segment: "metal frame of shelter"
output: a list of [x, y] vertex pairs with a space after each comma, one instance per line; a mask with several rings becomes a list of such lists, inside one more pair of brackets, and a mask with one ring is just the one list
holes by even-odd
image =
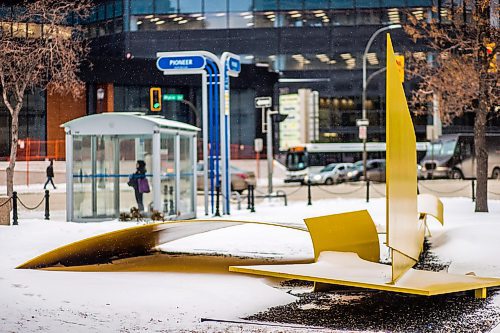
[[[86, 116], [78, 118], [61, 125], [65, 129], [66, 137], [66, 205], [67, 211], [66, 215], [67, 221], [75, 221], [74, 202], [74, 179], [82, 176], [74, 175], [74, 136], [83, 137], [90, 137], [92, 142], [90, 155], [92, 165], [96, 164], [96, 144], [94, 139], [98, 136], [107, 136], [115, 138], [128, 138], [132, 136], [151, 138], [152, 178], [151, 186], [153, 209], [162, 212], [162, 194], [161, 189], [162, 173], [161, 166], [162, 158], [161, 154], [162, 134], [174, 137], [173, 161], [175, 166], [174, 177], [175, 190], [174, 201], [175, 213], [172, 219], [187, 219], [196, 217], [196, 171], [197, 149], [197, 134], [200, 129], [192, 125], [170, 120], [157, 116], [147, 116], [142, 113], [125, 113], [113, 112]], [[181, 175], [180, 169], [181, 149], [181, 137], [191, 138], [192, 142], [191, 170], [190, 174], [193, 178], [191, 191], [193, 206], [191, 211], [183, 212], [179, 211]], [[129, 177], [129, 174], [100, 174], [93, 171], [85, 178], [92, 178], [92, 205], [96, 204], [96, 194], [99, 190], [95, 184], [97, 178], [114, 178], [114, 214], [117, 219], [120, 213], [120, 177]], [[113, 156], [116, 173], [116, 166], [121, 164], [120, 142], [115, 139], [112, 144], [114, 151]], [[84, 221], [102, 220], [97, 217], [77, 219]], [[96, 211], [93, 206], [92, 211]]]
[[[240, 57], [226, 51], [220, 59], [212, 53], [205, 51], [184, 51], [180, 52], [157, 52], [157, 68], [166, 75], [202, 75], [202, 105], [203, 149], [204, 197], [205, 215], [209, 215], [209, 201], [208, 197], [210, 192], [210, 206], [212, 214], [219, 214], [214, 209], [214, 192], [220, 181], [223, 201], [223, 214], [230, 215], [230, 91], [229, 76], [237, 77], [241, 69]], [[222, 170], [222, 182], [220, 179], [219, 170]], [[218, 167], [222, 161], [222, 169]]]

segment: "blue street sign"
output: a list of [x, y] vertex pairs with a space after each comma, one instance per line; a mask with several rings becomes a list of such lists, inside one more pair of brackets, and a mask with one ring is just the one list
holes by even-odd
[[205, 68], [206, 62], [205, 57], [201, 56], [167, 56], [158, 58], [157, 63], [157, 67], [160, 71], [177, 70], [201, 69]]
[[241, 64], [240, 60], [232, 57], [231, 56], [228, 60], [228, 67], [229, 71], [231, 71], [235, 73], [240, 73], [241, 69]]

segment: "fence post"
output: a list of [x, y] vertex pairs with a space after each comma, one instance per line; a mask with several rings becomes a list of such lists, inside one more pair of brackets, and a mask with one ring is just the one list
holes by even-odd
[[472, 179], [472, 201], [475, 202], [475, 181], [476, 180]]
[[255, 211], [255, 200], [254, 185], [251, 185], [251, 208], [250, 212], [254, 213]]
[[369, 192], [370, 186], [370, 181], [368, 178], [366, 181], [366, 201], [368, 204], [370, 197], [370, 190]]
[[50, 210], [49, 199], [50, 197], [49, 190], [45, 190], [45, 220], [50, 220]]
[[18, 196], [17, 198], [17, 193], [15, 190], [12, 195], [13, 209], [13, 225], [18, 225], [18, 215], [17, 206], [17, 202]]
[[308, 205], [312, 205], [311, 199], [312, 201], [311, 194], [311, 182], [309, 178], [308, 180], [308, 201], [307, 205], [310, 206]]
[[220, 186], [216, 186], [216, 209], [215, 216], [220, 217], [220, 215], [221, 217], [219, 208], [220, 202]]
[[247, 188], [247, 209], [251, 209], [251, 190], [252, 186], [250, 183]]

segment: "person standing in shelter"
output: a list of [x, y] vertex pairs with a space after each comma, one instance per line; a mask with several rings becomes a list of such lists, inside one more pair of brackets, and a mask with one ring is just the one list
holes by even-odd
[[49, 183], [49, 182], [51, 183], [54, 189], [56, 189], [56, 185], [55, 187], [53, 180], [54, 176], [53, 164], [53, 160], [50, 160], [50, 163], [46, 170], [47, 181], [46, 182], [44, 186], [44, 191]]
[[143, 187], [142, 182], [146, 182], [146, 163], [142, 160], [138, 160], [136, 166], [136, 172], [130, 176], [128, 184], [129, 186], [133, 187], [137, 204], [140, 212], [144, 212], [143, 197], [143, 193], [149, 192], [149, 190], [145, 191]]

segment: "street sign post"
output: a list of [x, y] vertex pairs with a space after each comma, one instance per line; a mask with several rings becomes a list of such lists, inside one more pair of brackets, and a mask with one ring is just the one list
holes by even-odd
[[272, 107], [272, 97], [258, 97], [256, 98], [255, 99], [255, 107], [258, 108], [268, 108]]
[[357, 119], [356, 122], [356, 124], [358, 127], [363, 126], [369, 126], [369, 120], [367, 119]]
[[367, 139], [367, 126], [359, 126], [359, 139]]

